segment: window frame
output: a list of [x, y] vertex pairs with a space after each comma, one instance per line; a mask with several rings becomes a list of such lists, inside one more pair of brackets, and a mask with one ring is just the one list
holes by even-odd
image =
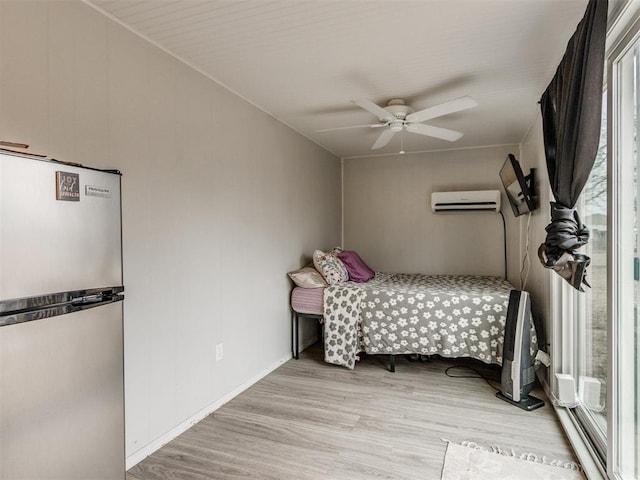
[[608, 209], [609, 223], [608, 240], [610, 247], [608, 251], [608, 347], [610, 354], [608, 358], [608, 384], [607, 401], [609, 410], [607, 440], [608, 453], [607, 472], [609, 478], [623, 480], [618, 471], [622, 452], [617, 428], [622, 420], [618, 394], [622, 385], [619, 365], [619, 350], [616, 346], [620, 334], [619, 321], [623, 314], [622, 299], [625, 294], [625, 288], [622, 275], [619, 244], [623, 241], [622, 232], [622, 201], [621, 192], [624, 181], [619, 163], [621, 137], [622, 133], [618, 127], [620, 111], [620, 73], [617, 67], [622, 59], [640, 39], [640, 7], [635, 12], [635, 19], [629, 23], [622, 33], [618, 35], [615, 43], [611, 48], [607, 60], [607, 78], [611, 79], [608, 99], [608, 125], [610, 144], [608, 151], [608, 174], [609, 178]]

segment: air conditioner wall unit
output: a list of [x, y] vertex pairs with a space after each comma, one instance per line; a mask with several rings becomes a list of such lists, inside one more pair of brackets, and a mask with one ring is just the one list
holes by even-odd
[[431, 201], [432, 211], [435, 213], [462, 211], [468, 212], [475, 211], [499, 212], [501, 207], [501, 195], [499, 190], [484, 190], [482, 191], [464, 191], [442, 192], [433, 192], [431, 196]]

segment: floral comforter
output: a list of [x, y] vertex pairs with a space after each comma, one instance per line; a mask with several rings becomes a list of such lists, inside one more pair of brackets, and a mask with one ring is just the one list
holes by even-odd
[[377, 273], [374, 279], [366, 283], [345, 282], [327, 287], [324, 294], [325, 346], [325, 362], [354, 368], [357, 353], [363, 351], [369, 354], [438, 354], [445, 357], [471, 357], [487, 363], [501, 364], [504, 329], [510, 292], [514, 288], [505, 280], [498, 277], [458, 276], [431, 276], [419, 274], [399, 274]]

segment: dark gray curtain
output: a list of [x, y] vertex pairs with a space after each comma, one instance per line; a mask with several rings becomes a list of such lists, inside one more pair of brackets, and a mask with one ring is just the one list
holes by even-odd
[[589, 177], [599, 145], [601, 117], [605, 44], [608, 0], [590, 0], [584, 16], [568, 44], [567, 49], [554, 77], [541, 98], [544, 142], [548, 174], [555, 201], [551, 203], [551, 223], [546, 227], [547, 235], [538, 252], [542, 264], [547, 268], [552, 268], [575, 288], [583, 292], [582, 284], [589, 286], [585, 276], [591, 258], [575, 251], [589, 241], [589, 230], [581, 221], [574, 207]]

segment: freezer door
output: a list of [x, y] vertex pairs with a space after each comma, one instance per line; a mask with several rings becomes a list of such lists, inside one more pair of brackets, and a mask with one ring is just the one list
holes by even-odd
[[123, 368], [122, 301], [43, 320], [0, 327], [0, 478], [8, 479], [123, 480], [125, 476]]
[[[52, 293], [122, 285], [120, 198], [120, 175], [9, 155], [0, 154], [0, 301]], [[59, 182], [63, 182], [61, 190]]]

